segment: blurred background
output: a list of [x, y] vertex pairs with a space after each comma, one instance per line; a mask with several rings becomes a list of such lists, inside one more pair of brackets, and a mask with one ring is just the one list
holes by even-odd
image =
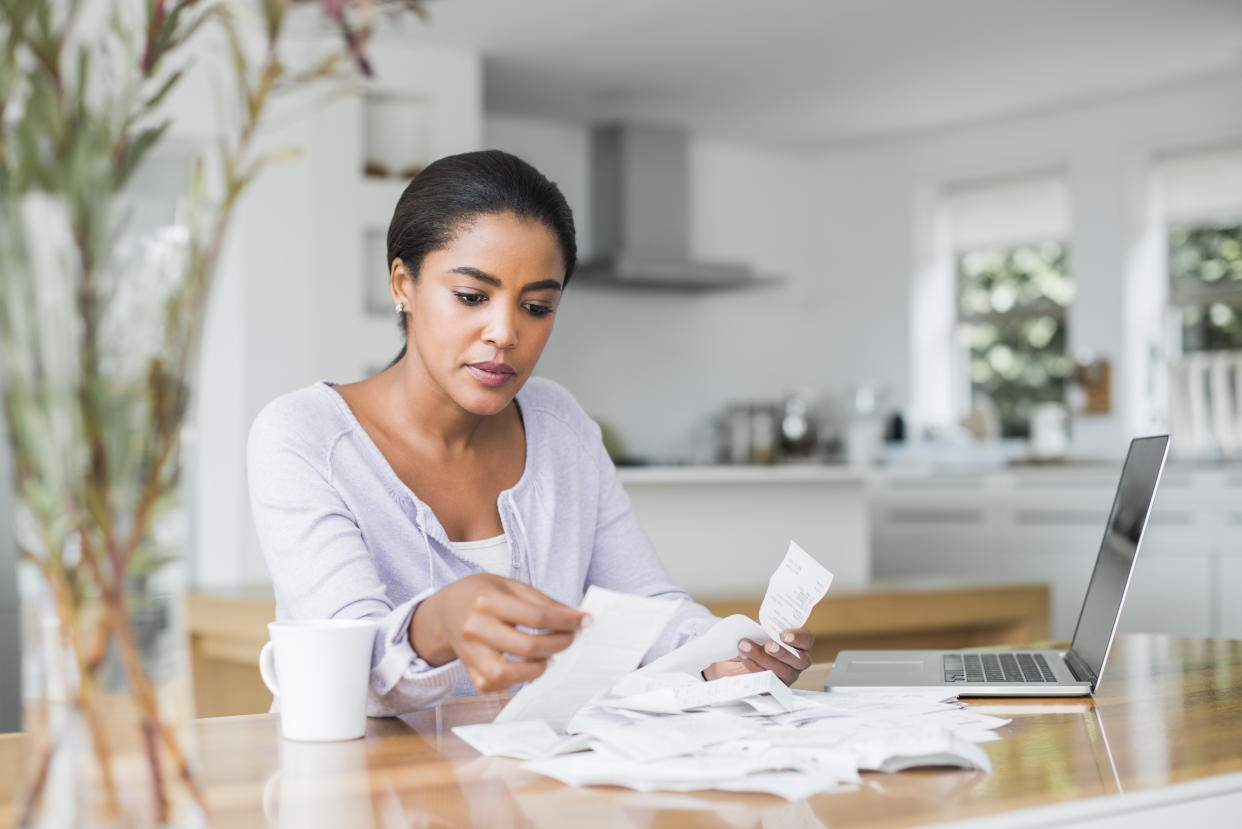
[[[584, 266], [567, 291], [540, 373], [564, 383], [602, 426], [627, 487], [671, 573], [701, 598], [759, 595], [791, 535], [840, 576], [846, 589], [917, 579], [1049, 585], [1048, 636], [1070, 635], [1129, 438], [1171, 429], [1175, 462], [1165, 481], [1126, 617], [1131, 629], [1242, 636], [1241, 612], [1228, 606], [1222, 585], [1242, 583], [1242, 206], [1242, 5], [1234, 0], [798, 0], [772, 4], [725, 0], [431, 0], [429, 21], [402, 18], [382, 25], [371, 47], [376, 76], [345, 97], [290, 100], [265, 140], [302, 146], [301, 158], [270, 170], [245, 197], [210, 308], [195, 422], [186, 439], [194, 496], [193, 584], [204, 596], [271, 595], [248, 513], [243, 449], [250, 420], [269, 399], [323, 378], [346, 382], [381, 369], [400, 347], [386, 286], [384, 233], [407, 178], [437, 156], [489, 146], [522, 155], [559, 184], [575, 211]], [[214, 133], [209, 77], [182, 94], [165, 163], [176, 166]], [[15, 597], [0, 579], [0, 730], [16, 716]], [[336, 35], [308, 14], [296, 40], [311, 49]], [[734, 502], [763, 517], [744, 529], [719, 524]], [[175, 200], [178, 176], [151, 175], [150, 188]]]

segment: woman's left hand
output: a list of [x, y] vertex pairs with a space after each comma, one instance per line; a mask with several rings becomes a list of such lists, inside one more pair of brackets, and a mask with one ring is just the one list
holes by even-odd
[[787, 685], [791, 685], [810, 664], [809, 654], [813, 641], [813, 635], [804, 628], [782, 631], [781, 640], [797, 652], [792, 654], [773, 640], [762, 646], [748, 639], [741, 640], [738, 645], [739, 653], [735, 658], [709, 665], [703, 672], [704, 678], [710, 680], [728, 676], [770, 670]]

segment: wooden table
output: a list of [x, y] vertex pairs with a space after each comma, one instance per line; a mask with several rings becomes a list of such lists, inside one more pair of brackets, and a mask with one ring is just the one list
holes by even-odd
[[[1023, 700], [969, 704], [1014, 719], [998, 731], [1003, 740], [982, 745], [994, 764], [994, 773], [924, 770], [890, 775], [866, 774], [864, 786], [791, 803], [766, 795], [637, 793], [613, 788], [572, 788], [521, 771], [515, 761], [482, 758], [450, 733], [451, 725], [487, 721], [502, 707], [505, 697], [464, 698], [398, 719], [371, 720], [365, 740], [325, 744], [300, 744], [280, 740], [276, 715], [254, 715], [200, 720], [195, 723], [207, 797], [215, 826], [380, 829], [435, 826], [522, 827], [729, 827], [770, 826], [896, 827], [973, 819], [1000, 826], [1088, 824], [1133, 827], [1184, 821], [1187, 827], [1231, 825], [1242, 810], [1242, 641], [1135, 635], [1120, 638], [1096, 700]], [[20, 735], [0, 736], [0, 827], [10, 827], [21, 742]], [[818, 666], [802, 678], [807, 684], [822, 681], [827, 666]], [[264, 817], [265, 798], [273, 819]]]

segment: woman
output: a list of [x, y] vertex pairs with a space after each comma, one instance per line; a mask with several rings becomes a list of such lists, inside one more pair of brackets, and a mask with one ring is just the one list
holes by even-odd
[[[577, 259], [572, 213], [558, 189], [530, 165], [502, 151], [485, 151], [447, 157], [430, 165], [410, 183], [398, 202], [388, 233], [389, 283], [405, 346], [387, 370], [360, 382], [338, 386], [323, 382], [274, 400], [258, 415], [250, 433], [248, 456], [251, 500], [260, 542], [274, 579], [278, 618], [374, 618], [380, 623], [372, 661], [370, 714], [392, 715], [434, 704], [447, 695], [500, 691], [535, 678], [590, 620], [575, 607], [590, 584], [648, 596], [685, 600], [647, 659], [663, 654], [709, 628], [715, 618], [669, 581], [618, 482], [595, 425], [565, 390], [548, 380], [531, 379]], [[742, 641], [738, 658], [706, 667], [704, 677], [770, 669], [790, 683], [808, 663], [811, 634], [799, 629], [782, 635], [798, 652]]]

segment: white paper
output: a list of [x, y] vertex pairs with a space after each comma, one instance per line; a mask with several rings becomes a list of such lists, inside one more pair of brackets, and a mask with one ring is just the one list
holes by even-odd
[[625, 697], [671, 687], [676, 687], [682, 685], [694, 685], [704, 681], [701, 675], [693, 675], [686, 673], [644, 673], [642, 668], [627, 675], [614, 685], [610, 691], [610, 695], [618, 697]]
[[596, 729], [592, 734], [598, 742], [634, 761], [653, 762], [683, 755], [694, 754], [705, 747], [723, 742], [750, 733], [750, 729], [732, 717], [710, 712], [703, 712], [672, 717], [653, 719], [623, 725]]
[[547, 755], [562, 738], [544, 720], [528, 720], [500, 724], [486, 723], [454, 727], [451, 731], [477, 751], [486, 756], [505, 756], [520, 759], [532, 759]]
[[652, 717], [653, 715], [641, 712], [608, 709], [597, 705], [592, 705], [580, 709], [571, 719], [566, 728], [567, 732], [572, 735], [579, 734], [592, 734], [600, 729], [625, 725], [643, 721]]
[[823, 763], [782, 750], [772, 750], [750, 754], [729, 754], [709, 749], [694, 756], [683, 756], [656, 763], [635, 762], [606, 750], [529, 762], [523, 765], [524, 769], [547, 775], [570, 785], [617, 785], [641, 791], [663, 790], [684, 791], [707, 789], [767, 792], [791, 799], [799, 799], [840, 784], [859, 782], [857, 771], [847, 754], [836, 764]]
[[553, 729], [563, 731], [574, 713], [594, 697], [610, 688], [624, 675], [634, 669], [662, 632], [680, 603], [618, 592], [591, 585], [579, 607], [592, 616], [592, 624], [580, 633], [568, 648], [552, 657], [545, 673], [520, 690], [501, 711], [494, 721], [500, 723], [536, 719], [546, 720]]
[[[944, 765], [990, 770], [990, 758], [975, 744], [1000, 738], [991, 730], [1005, 723], [1003, 719], [963, 709], [959, 704], [939, 701], [929, 689], [891, 691], [882, 699], [869, 699], [863, 694], [790, 692], [769, 672], [687, 684], [665, 674], [649, 678], [656, 685], [662, 680], [671, 684], [630, 697], [605, 699], [573, 718], [586, 731], [579, 737], [591, 740], [589, 751], [528, 762], [523, 769], [554, 777], [571, 785], [617, 785], [641, 791], [685, 791], [706, 789], [766, 792], [793, 799], [857, 782], [860, 768], [894, 772], [909, 768]], [[608, 708], [604, 705], [660, 707], [671, 712], [683, 705], [707, 707], [699, 712], [660, 714]], [[760, 715], [753, 708], [756, 699], [785, 700], [789, 705], [780, 714]]]
[[768, 587], [759, 611], [759, 623], [769, 636], [789, 652], [796, 655], [797, 651], [780, 640], [780, 635], [784, 630], [802, 627], [816, 603], [826, 596], [834, 575], [791, 540], [784, 559], [770, 578]]
[[794, 706], [791, 692], [770, 670], [724, 677], [712, 681], [666, 688], [618, 699], [606, 699], [601, 704], [614, 708], [661, 713], [673, 713], [725, 703], [761, 694], [769, 694], [778, 701], [783, 711], [791, 711]]
[[716, 662], [728, 660], [738, 656], [738, 643], [744, 638], [750, 639], [762, 646], [772, 637], [757, 623], [744, 615], [734, 614], [716, 622], [708, 631], [639, 669], [637, 674], [662, 673], [684, 673], [698, 675], [708, 666]]
[[754, 709], [754, 714], [765, 716], [785, 714], [789, 712], [787, 704], [776, 698], [767, 694], [746, 697], [743, 701], [749, 706]]
[[991, 763], [986, 753], [976, 745], [956, 735], [951, 731], [937, 726], [921, 726], [901, 729], [870, 730], [849, 741], [846, 747], [855, 754], [858, 768], [888, 772], [894, 772], [910, 768], [926, 766], [953, 766], [991, 771]]
[[[859, 769], [897, 772], [908, 768], [943, 765], [990, 770], [990, 760], [978, 744], [1001, 738], [995, 731], [1009, 720], [965, 707], [945, 688], [883, 689], [852, 688], [813, 692], [790, 690], [770, 671], [729, 676], [708, 682], [701, 679], [701, 670], [709, 664], [733, 658], [743, 637], [762, 644], [785, 629], [803, 626], [811, 608], [825, 593], [833, 577], [794, 544], [773, 576], [760, 613], [762, 626], [740, 615], [721, 620], [703, 636], [638, 671], [620, 675], [639, 660], [664, 627], [672, 610], [663, 602], [592, 589], [582, 604], [596, 619], [571, 647], [553, 659], [546, 674], [518, 694], [493, 725], [467, 726], [453, 731], [482, 752], [529, 759], [521, 769], [556, 778], [572, 786], [617, 785], [640, 791], [724, 790], [765, 792], [796, 801], [818, 792], [860, 784]], [[560, 728], [574, 736], [559, 737]]]

